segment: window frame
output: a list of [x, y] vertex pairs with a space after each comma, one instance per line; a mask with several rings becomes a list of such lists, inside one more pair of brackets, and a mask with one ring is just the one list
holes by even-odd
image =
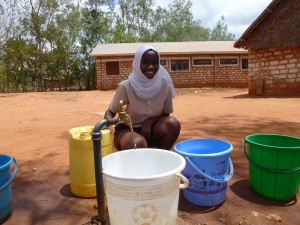
[[[167, 65], [167, 59], [160, 59], [160, 65], [164, 67], [167, 67], [168, 63]], [[166, 64], [162, 64], [162, 61], [166, 62], [164, 63]]]
[[[239, 57], [232, 57], [228, 56], [230, 57], [220, 57], [219, 60], [219, 66], [238, 66], [239, 64]], [[227, 59], [228, 60], [232, 59], [236, 60], [236, 63], [234, 64], [229, 64], [231, 63], [227, 64], [222, 64], [221, 61], [223, 59]]]
[[[192, 62], [193, 66], [199, 67], [204, 66], [213, 66], [213, 58], [211, 57], [194, 57], [193, 59], [192, 57]], [[194, 60], [200, 60], [203, 59], [208, 60], [208, 58], [211, 62], [211, 64], [200, 64], [198, 65], [194, 63]]]
[[[170, 65], [169, 66], [170, 72], [189, 72], [191, 71], [191, 67], [190, 58], [182, 57], [184, 58], [178, 57], [176, 58], [172, 58], [168, 61], [171, 63], [169, 63]], [[186, 70], [172, 70], [172, 61], [182, 61], [184, 60], [188, 61], [188, 69]]]
[[[249, 66], [248, 67], [249, 61], [248, 57], [241, 57], [241, 61], [240, 66], [241, 70], [248, 70]], [[246, 59], [247, 61], [247, 68], [243, 68], [243, 60]]]

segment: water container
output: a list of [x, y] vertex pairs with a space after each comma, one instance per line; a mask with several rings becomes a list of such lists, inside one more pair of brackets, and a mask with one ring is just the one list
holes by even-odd
[[[12, 213], [13, 209], [12, 200], [12, 191], [11, 184], [16, 175], [18, 168], [18, 166], [16, 160], [12, 157], [8, 155], [4, 154], [0, 154], [0, 224], [1, 224], [6, 220], [9, 218]], [[13, 162], [14, 164], [14, 169], [13, 174], [11, 174], [10, 169], [10, 167]]]
[[182, 172], [184, 176], [188, 178], [190, 183], [189, 187], [183, 191], [184, 197], [190, 203], [201, 206], [214, 206], [220, 204], [225, 201], [227, 186], [227, 182], [233, 177], [233, 164], [229, 157], [233, 148], [231, 144], [225, 141], [211, 138], [199, 138], [182, 141], [178, 143], [174, 146], [174, 150], [185, 158], [187, 162], [186, 168]]
[[277, 200], [291, 200], [299, 190], [300, 178], [300, 138], [279, 134], [253, 134], [246, 137], [242, 144], [245, 155], [249, 161], [249, 176], [250, 184], [255, 192], [265, 197]]
[[103, 158], [103, 166], [104, 182], [111, 225], [143, 225], [177, 225], [177, 216], [179, 197], [179, 190], [188, 187], [188, 180], [180, 173], [184, 168], [186, 163], [183, 157], [176, 153], [170, 151], [158, 149], [148, 149], [128, 150], [113, 153]]
[[[71, 191], [74, 195], [85, 198], [93, 198], [97, 196], [96, 189], [95, 175], [94, 162], [94, 157], [93, 142], [90, 134], [93, 130], [95, 126], [83, 126], [79, 127], [73, 128], [69, 130], [69, 151], [70, 173], [70, 181]], [[112, 142], [113, 136], [109, 129], [101, 129], [102, 137], [101, 143], [102, 147], [102, 157], [112, 153], [113, 149]]]

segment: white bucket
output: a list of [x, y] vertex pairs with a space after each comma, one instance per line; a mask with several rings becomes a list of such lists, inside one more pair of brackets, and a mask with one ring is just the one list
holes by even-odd
[[185, 159], [177, 153], [165, 150], [155, 149], [140, 149], [136, 150], [127, 150], [113, 153], [103, 158], [103, 166], [104, 182], [110, 220], [111, 225], [176, 225], [179, 196], [179, 189], [185, 189], [188, 185], [188, 181], [181, 173], [186, 164]]

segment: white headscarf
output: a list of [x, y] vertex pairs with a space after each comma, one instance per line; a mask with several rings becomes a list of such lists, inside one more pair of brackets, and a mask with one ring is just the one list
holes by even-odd
[[162, 79], [164, 79], [168, 81], [169, 82], [172, 93], [172, 97], [174, 98], [175, 96], [175, 92], [173, 84], [170, 76], [168, 72], [160, 65], [158, 70], [154, 77], [152, 79], [148, 79], [141, 71], [140, 69], [141, 59], [145, 51], [151, 50], [155, 51], [158, 55], [159, 61], [160, 63], [160, 56], [157, 50], [153, 47], [149, 45], [142, 45], [136, 52], [135, 57], [133, 61], [132, 68], [133, 66], [133, 71], [129, 76], [129, 81], [135, 93], [140, 97], [144, 99], [150, 99], [157, 95], [161, 89], [162, 83]]

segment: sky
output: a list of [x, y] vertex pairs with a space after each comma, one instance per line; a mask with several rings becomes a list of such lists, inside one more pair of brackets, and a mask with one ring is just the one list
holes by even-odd
[[[273, 0], [191, 0], [193, 4], [192, 10], [193, 16], [195, 20], [201, 20], [201, 26], [206, 27], [213, 29], [217, 22], [223, 14], [225, 16], [227, 27], [228, 25], [228, 32], [234, 34], [237, 40], [246, 30], [266, 8]], [[174, 0], [156, 0], [156, 4], [162, 7], [167, 7]]]

